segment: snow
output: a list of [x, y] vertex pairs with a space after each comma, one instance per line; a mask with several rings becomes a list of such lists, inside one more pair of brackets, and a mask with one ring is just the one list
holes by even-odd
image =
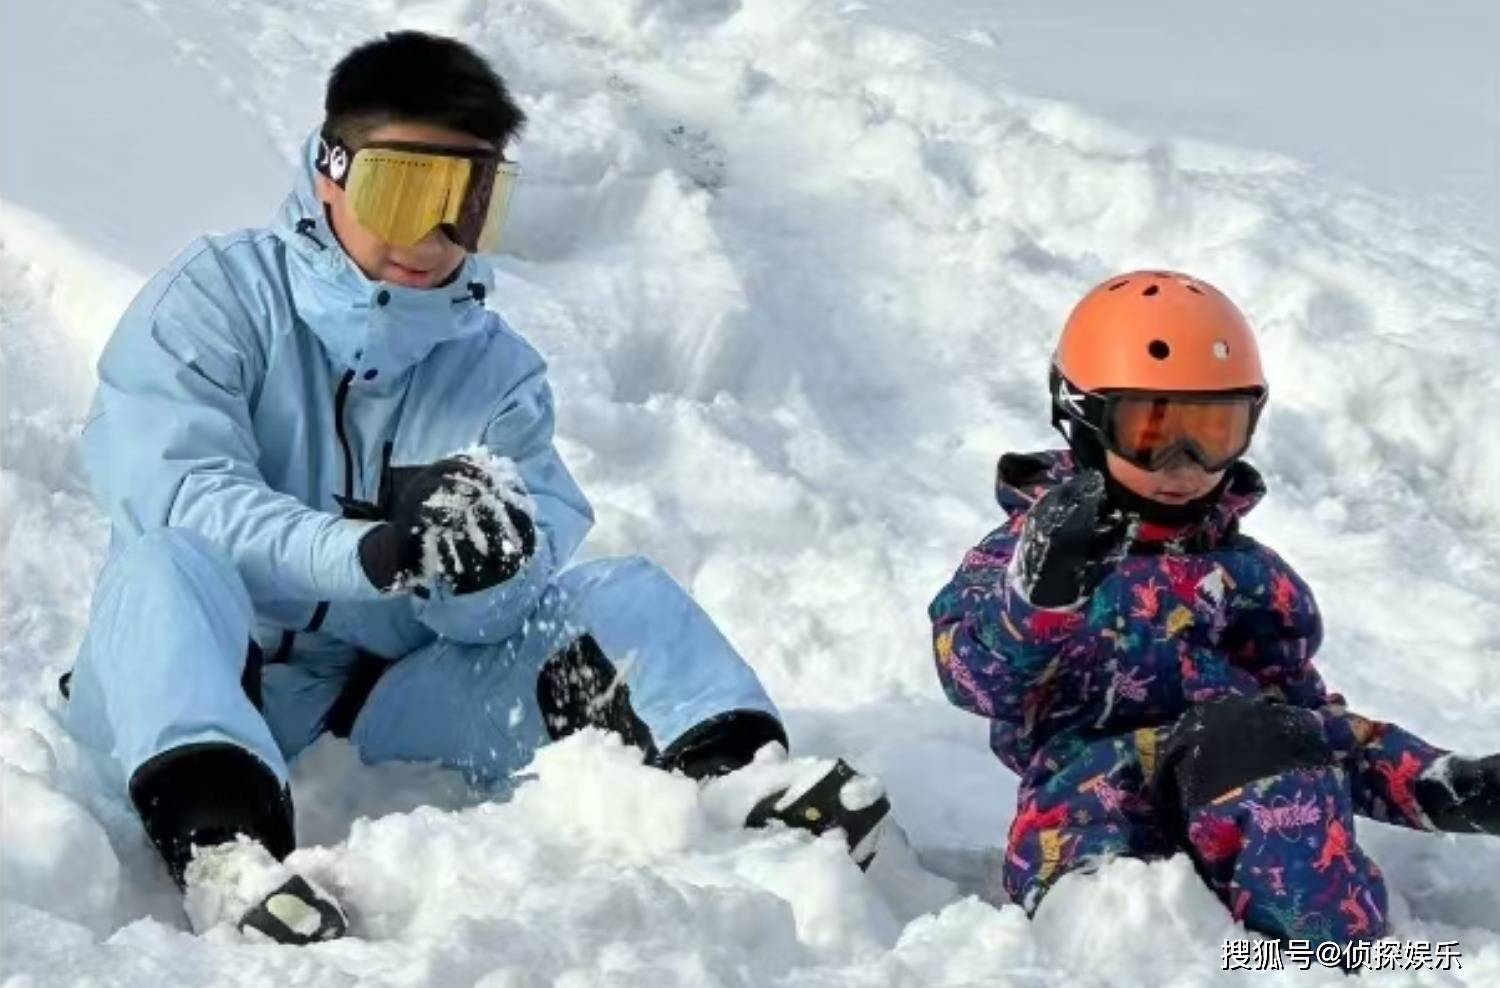
[[[6, 839], [0, 850], [0, 870], [4, 875], [6, 899], [50, 910], [62, 918], [91, 927], [99, 932], [107, 931], [113, 905], [119, 893], [119, 863], [102, 827], [85, 809], [32, 773], [6, 765], [0, 765], [0, 789], [6, 796], [0, 807], [0, 828]], [[71, 889], [73, 893], [58, 899], [58, 887]]]
[[1500, 243], [1500, 63], [1493, 55], [1500, 38], [1500, 7], [1482, 0], [1448, 0], [1440, 4], [1413, 4], [1398, 0], [1274, 0], [1217, 6], [1210, 12], [1193, 0], [1155, 0], [1150, 5], [1084, 0], [1052, 5], [1021, 0], [956, 0], [918, 5], [902, 0], [866, 0], [879, 13], [946, 44], [987, 48], [1005, 80], [1034, 95], [1073, 101], [1156, 138], [1185, 137], [1277, 150], [1310, 166], [1401, 196], [1407, 208], [1422, 208], [1441, 221], [1463, 223]]
[[[1045, 359], [1065, 311], [1083, 289], [1116, 270], [1162, 266], [1193, 271], [1240, 300], [1260, 331], [1273, 397], [1253, 454], [1273, 492], [1248, 525], [1308, 577], [1326, 613], [1323, 673], [1362, 713], [1391, 718], [1461, 752], [1493, 752], [1500, 683], [1500, 412], [1500, 286], [1494, 242], [1405, 184], [1345, 167], [1368, 154], [1351, 116], [1315, 130], [1330, 159], [1312, 167], [1291, 156], [1309, 149], [1247, 115], [1232, 131], [1199, 126], [1209, 115], [1123, 107], [1153, 76], [1119, 84], [1005, 3], [993, 14], [966, 0], [613, 0], [138, 2], [83, 0], [68, 5], [6, 4], [0, 30], [0, 712], [0, 972], [9, 987], [74, 984], [685, 985], [1200, 985], [1243, 980], [1218, 968], [1231, 923], [1184, 862], [1120, 863], [1061, 885], [1032, 922], [998, 893], [995, 875], [1015, 782], [986, 750], [983, 723], [944, 704], [932, 669], [924, 607], [969, 547], [1000, 520], [989, 489], [999, 452], [1047, 445]], [[113, 779], [60, 726], [55, 684], [77, 648], [106, 534], [73, 456], [98, 351], [135, 287], [198, 231], [267, 221], [317, 111], [327, 68], [352, 44], [397, 23], [459, 34], [492, 55], [533, 118], [494, 303], [551, 361], [564, 453], [600, 513], [586, 553], [645, 552], [685, 582], [762, 672], [801, 754], [843, 758], [884, 778], [898, 819], [932, 876], [899, 858], [862, 875], [835, 838], [741, 829], [712, 793], [644, 768], [634, 752], [592, 735], [546, 749], [508, 802], [485, 801], [425, 766], [362, 767], [345, 743], [325, 739], [294, 766], [301, 846], [292, 862], [342, 898], [357, 938], [300, 950], [246, 945], [226, 928], [197, 938]], [[1399, 938], [1462, 942], [1461, 972], [1370, 974], [1372, 984], [1493, 985], [1500, 976], [1500, 841], [1417, 835], [1362, 821], [1360, 839], [1389, 874]], [[1419, 20], [1427, 73], [1390, 74], [1402, 106], [1442, 106], [1467, 162], [1494, 175], [1493, 104], [1456, 106], [1444, 56], [1479, 46], [1480, 3], [1453, 3], [1454, 16]], [[1241, 29], [1216, 39], [1237, 65], [1287, 65], [1275, 31]], [[1334, 64], [1377, 65], [1384, 45], [1367, 28], [1315, 35]], [[1387, 144], [1410, 176], [1434, 138], [1392, 113]], [[1282, 83], [1319, 119], [1306, 53]], [[1084, 29], [1103, 4], [1048, 7], [1047, 24]], [[1267, 91], [1252, 85], [1194, 103], [1259, 107]], [[1257, 984], [1344, 984], [1342, 974], [1287, 971]], [[1172, 7], [1135, 8], [1142, 29], [1178, 30]], [[1483, 215], [1485, 192], [1455, 179], [1446, 187]]]

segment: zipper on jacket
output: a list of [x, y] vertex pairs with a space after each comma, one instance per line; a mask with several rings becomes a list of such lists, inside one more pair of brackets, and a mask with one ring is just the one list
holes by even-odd
[[353, 500], [354, 468], [352, 453], [346, 430], [344, 418], [349, 393], [355, 373], [354, 369], [348, 369], [341, 378], [336, 391], [334, 405], [336, 434], [342, 449], [344, 460], [344, 491], [343, 495], [346, 500]]
[[[351, 448], [345, 427], [344, 416], [349, 393], [355, 373], [354, 369], [349, 369], [342, 376], [337, 387], [334, 402], [336, 433], [344, 459], [344, 498], [334, 497], [342, 506], [353, 499], [354, 467]], [[331, 603], [327, 600], [318, 602], [311, 618], [303, 632], [317, 632], [326, 618]], [[282, 662], [289, 655], [295, 632], [286, 631], [278, 655]], [[346, 509], [343, 514], [349, 515]]]

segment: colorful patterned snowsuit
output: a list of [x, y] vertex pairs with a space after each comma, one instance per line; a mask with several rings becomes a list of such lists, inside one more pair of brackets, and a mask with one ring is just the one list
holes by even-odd
[[[1347, 713], [1339, 696], [1328, 692], [1310, 661], [1322, 638], [1320, 616], [1308, 587], [1278, 555], [1238, 531], [1238, 521], [1265, 493], [1260, 477], [1248, 464], [1236, 464], [1223, 497], [1207, 519], [1185, 530], [1144, 526], [1128, 554], [1082, 606], [1069, 610], [1036, 609], [1009, 586], [1007, 569], [1031, 503], [1077, 470], [1069, 453], [1004, 458], [997, 493], [1011, 520], [975, 547], [931, 606], [938, 673], [951, 702], [991, 719], [991, 746], [1004, 763], [1021, 776], [1018, 811], [1010, 831], [1003, 881], [1010, 895], [1030, 913], [1060, 876], [1120, 854], [1149, 859], [1185, 850], [1237, 919], [1268, 935], [1319, 941], [1375, 938], [1386, 931], [1386, 895], [1380, 871], [1354, 842], [1353, 812], [1419, 829], [1431, 829], [1413, 796], [1412, 783], [1443, 752], [1400, 728]], [[1305, 709], [1312, 734], [1327, 742], [1332, 764], [1281, 771], [1232, 789], [1201, 805], [1173, 813], [1153, 796], [1160, 751], [1188, 709], [1234, 697], [1261, 698]]]

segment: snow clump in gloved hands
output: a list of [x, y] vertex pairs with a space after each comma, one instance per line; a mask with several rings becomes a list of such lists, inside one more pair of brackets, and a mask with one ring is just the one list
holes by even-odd
[[377, 588], [390, 592], [442, 580], [458, 595], [477, 592], [500, 584], [518, 572], [535, 551], [534, 505], [513, 461], [478, 447], [438, 461], [420, 471], [398, 494], [386, 523], [371, 530], [362, 538], [358, 552], [366, 575]]

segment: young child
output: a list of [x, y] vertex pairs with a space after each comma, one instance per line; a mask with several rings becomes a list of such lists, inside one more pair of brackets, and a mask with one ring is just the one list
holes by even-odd
[[1322, 627], [1311, 592], [1284, 560], [1240, 531], [1241, 520], [1266, 492], [1260, 476], [1243, 459], [1268, 393], [1254, 338], [1241, 312], [1214, 287], [1184, 274], [1140, 271], [1115, 277], [1089, 291], [1067, 320], [1050, 372], [1054, 422], [1070, 449], [1000, 458], [997, 496], [1011, 519], [974, 548], [931, 606], [938, 673], [951, 702], [991, 719], [991, 748], [1021, 778], [1018, 810], [1009, 834], [1003, 881], [1011, 897], [1031, 914], [1057, 879], [1120, 855], [1150, 859], [1185, 851], [1238, 921], [1271, 937], [1338, 941], [1379, 938], [1387, 933], [1387, 896], [1380, 871], [1354, 841], [1354, 813], [1423, 830], [1500, 832], [1500, 755], [1472, 761], [1448, 754], [1404, 730], [1348, 712], [1312, 666]]
[[[332, 70], [322, 125], [305, 146], [299, 181], [271, 227], [198, 240], [142, 289], [105, 348], [82, 447], [94, 496], [113, 522], [110, 555], [96, 587], [88, 633], [71, 676], [70, 719], [80, 737], [111, 753], [149, 836], [180, 886], [195, 928], [228, 921], [288, 944], [342, 936], [345, 916], [330, 894], [276, 863], [296, 846], [287, 763], [323, 732], [349, 738], [366, 761], [435, 760], [490, 783], [527, 764], [537, 746], [589, 725], [618, 732], [654, 765], [706, 780], [747, 765], [763, 746], [787, 741], [778, 713], [755, 674], [690, 596], [661, 569], [638, 556], [568, 565], [594, 517], [553, 445], [553, 402], [541, 356], [487, 307], [489, 270], [475, 252], [493, 250], [516, 172], [506, 153], [525, 118], [489, 64], [454, 40], [404, 31], [355, 49]], [[771, 758], [735, 780], [734, 792], [748, 791], [747, 824], [778, 820], [818, 832], [842, 826], [856, 860], [867, 863], [889, 804], [843, 762], [779, 762]]]

